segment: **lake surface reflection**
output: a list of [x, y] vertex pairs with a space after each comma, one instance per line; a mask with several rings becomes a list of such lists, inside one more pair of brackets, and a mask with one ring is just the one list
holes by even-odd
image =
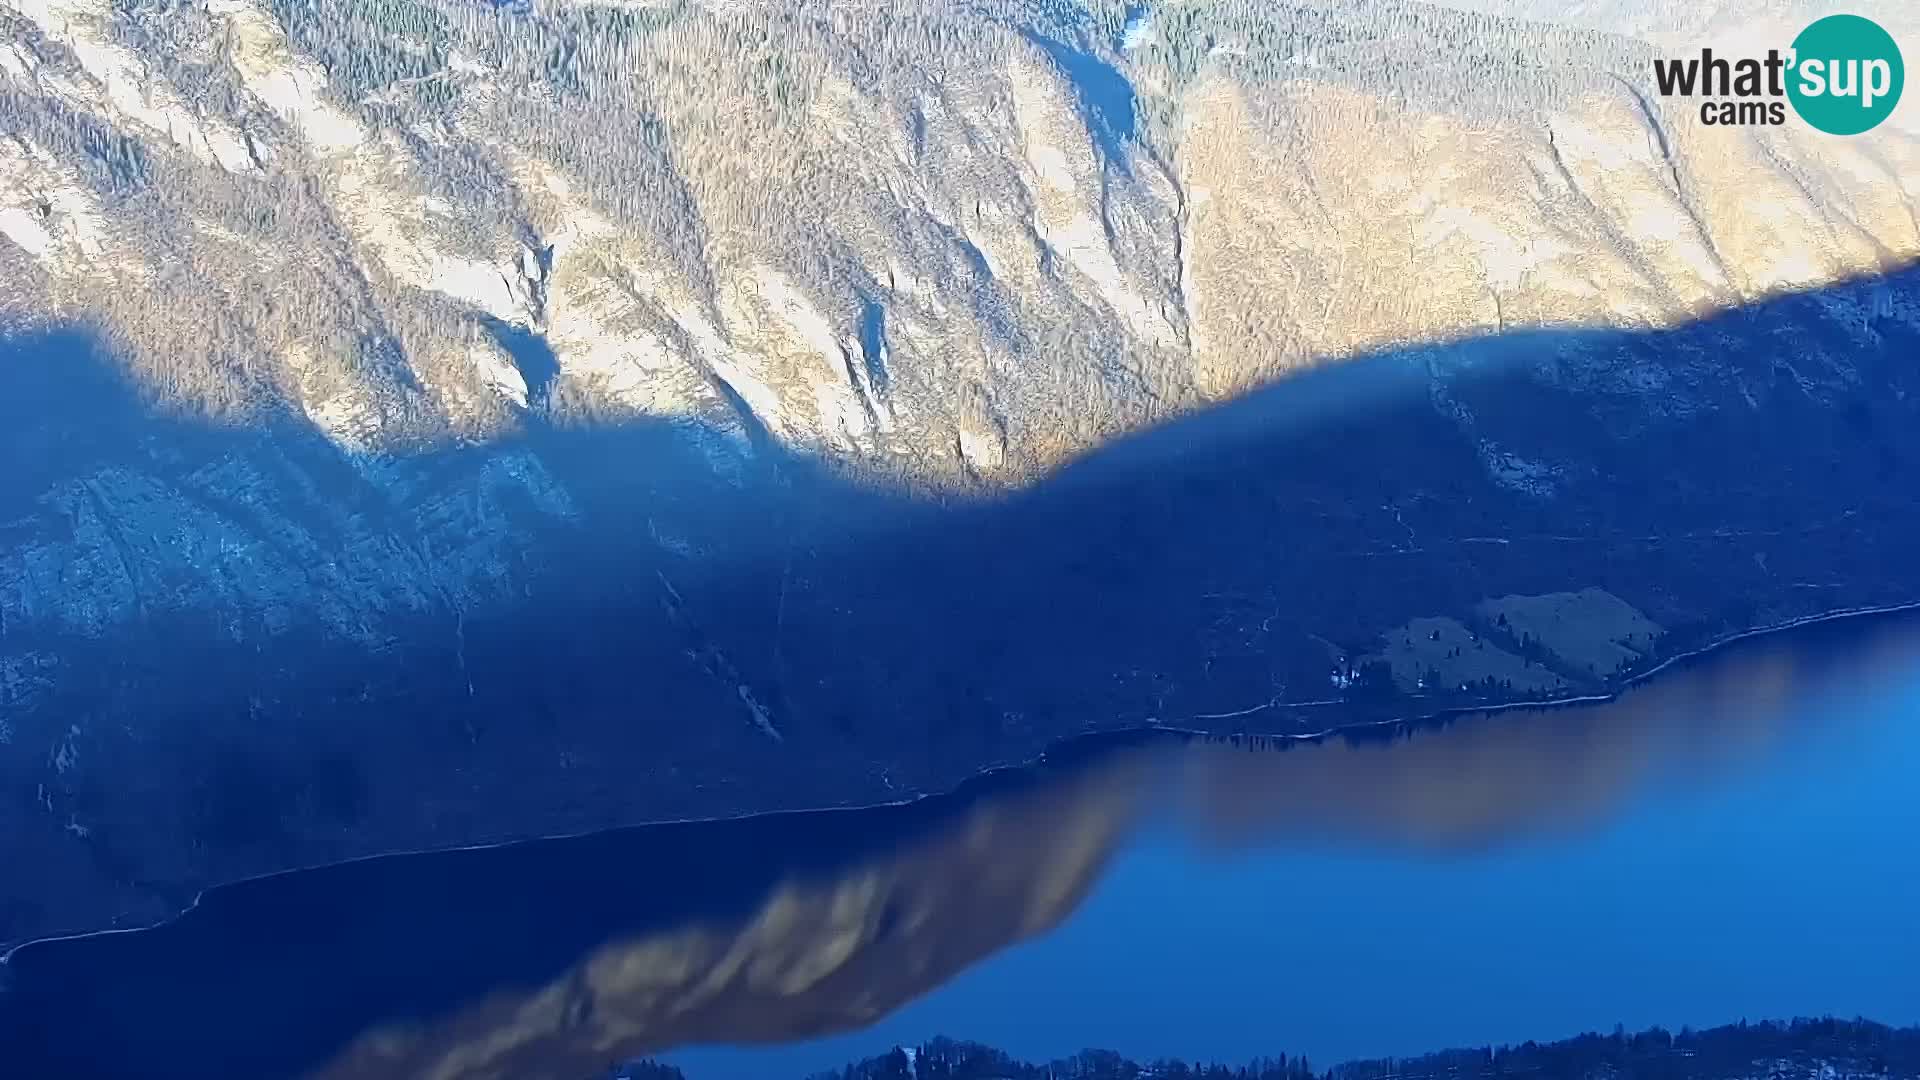
[[1738, 644], [1606, 704], [1465, 718], [1440, 726], [1279, 749], [1164, 737], [1073, 749], [1029, 770], [986, 778], [955, 795], [897, 807], [643, 828], [499, 848], [382, 858], [219, 888], [164, 928], [25, 945], [6, 964], [0, 1032], [23, 1076], [596, 1077], [620, 1057], [663, 1054], [697, 1080], [794, 1077], [945, 1032], [1042, 1059], [1097, 1045], [1135, 1056], [1246, 1058], [1283, 1051], [1328, 1059], [1567, 1035], [1579, 1030], [1827, 1013], [1920, 1022], [1920, 864], [1914, 840], [1920, 801], [1920, 619], [1852, 619]]

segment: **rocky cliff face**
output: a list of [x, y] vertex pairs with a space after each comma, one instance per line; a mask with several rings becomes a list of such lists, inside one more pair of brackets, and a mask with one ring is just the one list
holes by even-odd
[[[1612, 24], [1588, 4], [1564, 27], [1414, 4], [595, 4], [493, 6], [429, 0], [113, 4], [91, 0], [8, 0], [0, 9], [0, 309], [7, 322], [0, 412], [0, 754], [12, 864], [45, 866], [44, 885], [0, 902], [0, 937], [148, 916], [205, 881], [385, 848], [923, 791], [1085, 727], [1144, 721], [1313, 727], [1328, 708], [1584, 693], [1718, 634], [1841, 608], [1915, 599], [1895, 560], [1910, 517], [1914, 374], [1920, 125], [1910, 104], [1868, 136], [1705, 126], [1646, 87], [1658, 50], [1734, 24], [1711, 11], [1683, 27], [1629, 4]], [[1911, 42], [1912, 16], [1892, 2], [1865, 12]], [[1774, 4], [1755, 25], [1795, 29], [1798, 7]]]

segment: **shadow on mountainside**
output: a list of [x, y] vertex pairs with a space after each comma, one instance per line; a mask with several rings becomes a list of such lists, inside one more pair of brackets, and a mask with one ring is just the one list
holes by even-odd
[[[388, 1078], [605, 1075], [607, 1063], [695, 1044], [782, 1043], [863, 1028], [996, 953], [1068, 919], [1147, 821], [1229, 848], [1276, 841], [1435, 853], [1475, 851], [1607, 821], [1651, 790], [1704, 785], [1774, 762], [1815, 724], [1845, 728], [1862, 718], [1813, 704], [1851, 699], [1909, 673], [1920, 639], [1920, 612], [1741, 642], [1606, 703], [1567, 708], [1550, 719], [1523, 709], [1412, 728], [1382, 739], [1377, 728], [1309, 743], [1191, 739], [1164, 732], [1074, 742], [1032, 768], [988, 773], [947, 794], [887, 807], [632, 827], [561, 839], [358, 860], [209, 889], [187, 914], [149, 930], [34, 942], [0, 962], [0, 1043], [21, 1075], [60, 1076]], [[1275, 925], [1301, 924], [1282, 899]]]
[[[1770, 300], [1668, 331], [1541, 330], [1385, 351], [1320, 368], [1098, 450], [1024, 491], [948, 504], [880, 489], [769, 445], [716, 470], [717, 434], [666, 421], [528, 433], [508, 442], [354, 462], [296, 416], [248, 429], [219, 429], [145, 410], [90, 343], [71, 332], [11, 337], [0, 355], [0, 450], [11, 469], [0, 485], [1, 863], [36, 868], [0, 884], [0, 941], [164, 918], [211, 883], [373, 853], [594, 830], [634, 822], [893, 800], [939, 790], [1076, 734], [1148, 726], [1281, 735], [1516, 699], [1604, 692], [1667, 658], [1742, 631], [1830, 612], [1920, 600], [1920, 514], [1911, 485], [1920, 461], [1919, 269], [1888, 276]], [[1532, 646], [1475, 612], [1483, 599], [1604, 589], [1666, 630], [1615, 672], [1548, 657], [1554, 689], [1411, 687], [1361, 659], [1411, 619], [1444, 615], [1516, 654]], [[389, 603], [379, 648], [319, 629], [312, 612]], [[518, 599], [484, 604], [433, 584], [435, 570], [466, 557]], [[507, 463], [518, 453], [558, 479], [578, 513], [557, 518]], [[464, 531], [512, 537], [470, 553], [447, 545]]]

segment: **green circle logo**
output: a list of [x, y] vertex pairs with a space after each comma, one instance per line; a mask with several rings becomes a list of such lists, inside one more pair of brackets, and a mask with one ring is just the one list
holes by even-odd
[[1904, 82], [1904, 64], [1899, 50], [1891, 35], [1873, 21], [1856, 15], [1833, 15], [1812, 23], [1795, 38], [1787, 93], [1796, 112], [1817, 130], [1836, 135], [1858, 134], [1874, 128], [1889, 116], [1899, 101]]

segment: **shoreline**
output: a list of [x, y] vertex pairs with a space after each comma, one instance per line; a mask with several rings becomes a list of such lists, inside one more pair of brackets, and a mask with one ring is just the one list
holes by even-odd
[[[1574, 696], [1456, 707], [1405, 717], [1340, 724], [1309, 733], [1223, 735], [1207, 729], [1157, 724], [1146, 728], [1116, 729], [1115, 735], [1128, 731], [1163, 731], [1226, 741], [1263, 740], [1281, 744], [1310, 744], [1345, 735], [1360, 735], [1391, 727], [1411, 729], [1442, 725], [1452, 720], [1526, 710], [1545, 711], [1610, 703], [1666, 674], [1671, 669], [1718, 654], [1747, 641], [1785, 635], [1827, 623], [1856, 620], [1920, 611], [1920, 600], [1895, 604], [1839, 610], [1730, 634], [1662, 660], [1645, 671], [1621, 680], [1612, 690]], [[1077, 739], [1098, 738], [1105, 732], [1076, 737]]]
[[1898, 604], [1842, 609], [1730, 634], [1674, 655], [1600, 693], [1444, 709], [1429, 713], [1331, 725], [1318, 731], [1277, 734], [1225, 734], [1205, 728], [1181, 726], [1189, 720], [1166, 724], [1150, 717], [1147, 722], [1063, 737], [1025, 760], [983, 768], [947, 789], [883, 801], [700, 817], [659, 819], [579, 832], [549, 834], [476, 844], [379, 852], [333, 861], [292, 867], [206, 886], [196, 893], [191, 903], [169, 916], [141, 926], [118, 927], [33, 938], [7, 946], [0, 953], [0, 994], [5, 992], [5, 975], [15, 953], [30, 947], [151, 931], [171, 925], [199, 908], [209, 893], [300, 874], [379, 860], [486, 851], [599, 836], [614, 832], [806, 815], [859, 812], [913, 806], [970, 795], [981, 786], [1083, 758], [1128, 741], [1167, 737], [1237, 744], [1269, 743], [1278, 748], [1317, 744], [1337, 737], [1364, 738], [1392, 729], [1408, 730], [1443, 726], [1457, 720], [1523, 710], [1547, 711], [1610, 703], [1680, 666], [1721, 653], [1747, 641], [1786, 635], [1824, 624], [1858, 620], [1920, 611], [1920, 600]]

